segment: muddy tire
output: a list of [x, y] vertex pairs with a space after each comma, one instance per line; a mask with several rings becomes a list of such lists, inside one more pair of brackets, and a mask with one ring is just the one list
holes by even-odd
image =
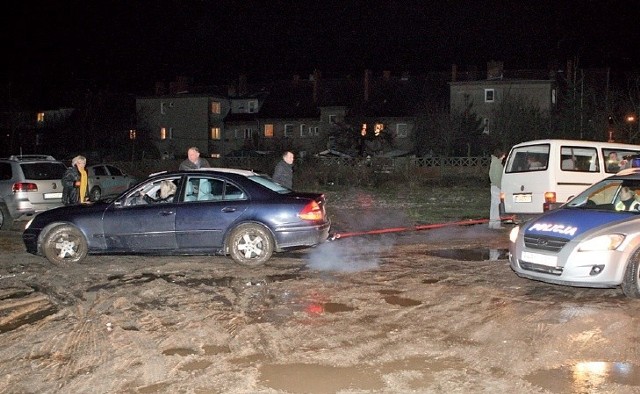
[[12, 227], [13, 223], [13, 219], [10, 215], [8, 209], [5, 204], [0, 204], [0, 230], [10, 230]]
[[52, 263], [59, 266], [64, 266], [79, 262], [86, 257], [88, 250], [88, 244], [83, 234], [76, 228], [70, 225], [61, 225], [50, 230], [45, 236], [43, 240], [42, 247], [43, 252], [46, 258]]
[[101, 191], [101, 189], [97, 186], [91, 189], [89, 196], [91, 201], [95, 202], [100, 200], [101, 196], [102, 196]]
[[263, 265], [271, 256], [274, 250], [274, 241], [269, 231], [261, 225], [255, 224], [242, 224], [233, 230], [228, 240], [228, 247], [229, 253], [232, 259], [239, 264], [246, 266], [253, 267]]
[[632, 298], [640, 298], [640, 249], [634, 253], [627, 266], [621, 287], [625, 295]]

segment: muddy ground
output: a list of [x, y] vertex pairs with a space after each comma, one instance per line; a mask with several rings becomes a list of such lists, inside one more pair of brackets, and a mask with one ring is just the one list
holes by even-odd
[[562, 287], [521, 279], [512, 272], [506, 259], [507, 231], [494, 232], [480, 225], [415, 232], [346, 238], [314, 248], [277, 255], [265, 268], [242, 269], [226, 257], [192, 257], [90, 256], [84, 264], [64, 269], [51, 266], [45, 259], [24, 253], [19, 230], [0, 233], [0, 393], [401, 393], [640, 393], [640, 301], [625, 298], [619, 289], [600, 290]]

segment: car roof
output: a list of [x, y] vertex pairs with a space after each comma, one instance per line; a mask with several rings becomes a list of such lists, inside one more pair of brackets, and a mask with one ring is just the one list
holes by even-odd
[[205, 168], [195, 169], [176, 171], [164, 171], [151, 174], [148, 176], [154, 176], [164, 174], [177, 174], [198, 172], [209, 173], [219, 173], [234, 174], [248, 177], [249, 176], [258, 176], [259, 174], [255, 172], [250, 170], [231, 168], [221, 168], [216, 167], [212, 168]]
[[627, 179], [640, 179], [640, 167], [634, 167], [632, 168], [624, 169], [612, 176], [614, 177], [619, 177]]
[[33, 161], [58, 161], [53, 156], [49, 155], [29, 154], [31, 155], [11, 155], [10, 157], [6, 158], [1, 158], [0, 160], [6, 160], [18, 162]]

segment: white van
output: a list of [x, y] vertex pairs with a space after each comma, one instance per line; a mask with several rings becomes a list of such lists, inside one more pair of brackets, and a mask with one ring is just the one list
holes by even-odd
[[628, 164], [630, 156], [640, 154], [640, 146], [618, 143], [610, 143], [590, 141], [560, 140], [549, 139], [524, 142], [514, 146], [507, 157], [501, 183], [501, 215], [517, 222], [528, 217], [556, 208], [594, 183], [625, 168]]

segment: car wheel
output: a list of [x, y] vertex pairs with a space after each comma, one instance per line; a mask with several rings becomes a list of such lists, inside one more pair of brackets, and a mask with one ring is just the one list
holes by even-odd
[[622, 285], [622, 289], [624, 294], [629, 297], [634, 298], [640, 298], [640, 249], [636, 251], [628, 263], [623, 280]]
[[45, 256], [51, 263], [62, 266], [78, 262], [82, 260], [86, 257], [88, 250], [88, 244], [83, 234], [75, 227], [68, 225], [61, 225], [50, 230], [44, 237], [42, 245], [43, 251]]
[[0, 230], [10, 230], [13, 224], [13, 220], [9, 213], [8, 209], [5, 204], [0, 204]]
[[260, 225], [256, 224], [242, 224], [233, 230], [229, 238], [229, 252], [233, 260], [241, 265], [254, 267], [264, 264], [272, 255], [274, 248], [274, 242], [271, 235], [267, 229]]
[[91, 201], [99, 201], [101, 197], [101, 189], [97, 186], [93, 188], [92, 188], [90, 192], [90, 197]]

